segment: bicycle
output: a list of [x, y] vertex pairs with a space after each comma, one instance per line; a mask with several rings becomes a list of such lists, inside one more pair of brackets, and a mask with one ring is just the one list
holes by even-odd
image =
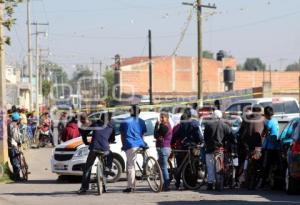
[[100, 151], [96, 150], [94, 151], [96, 154], [98, 159], [97, 166], [96, 177], [96, 181], [97, 191], [98, 195], [102, 195], [104, 191], [105, 193], [106, 191], [106, 176], [104, 175], [105, 161], [105, 152]]
[[260, 181], [262, 173], [262, 153], [261, 147], [255, 147], [255, 150], [251, 151], [253, 152], [248, 153], [247, 159], [245, 161], [246, 175], [246, 179], [245, 183], [247, 188], [250, 190], [254, 190], [260, 185]]
[[21, 180], [26, 181], [28, 181], [28, 175], [30, 174], [28, 170], [28, 165], [25, 159], [24, 153], [22, 152], [21, 147], [18, 147], [18, 157], [20, 165], [20, 176]]
[[224, 158], [224, 148], [222, 147], [216, 150], [214, 154], [215, 164], [215, 172], [216, 178], [215, 176], [216, 182], [216, 190], [222, 191], [224, 188], [224, 177], [225, 173]]
[[182, 176], [183, 184], [185, 188], [192, 190], [196, 190], [206, 184], [206, 169], [205, 164], [202, 159], [201, 150], [200, 146], [196, 145], [190, 145], [187, 150], [177, 150], [175, 149], [171, 151], [176, 155], [176, 153], [186, 153], [185, 157], [183, 159], [181, 164], [175, 168], [173, 168], [173, 163], [172, 163], [170, 158], [169, 157], [170, 178], [174, 178], [174, 176], [178, 176], [178, 175]]
[[136, 162], [140, 172], [142, 173], [141, 180], [147, 180], [148, 183], [150, 188], [152, 191], [157, 193], [162, 191], [163, 185], [163, 178], [162, 171], [158, 162], [154, 157], [148, 155], [148, 154], [145, 148], [139, 148], [138, 150], [137, 148], [136, 154], [141, 154], [143, 157], [143, 163], [142, 167], [138, 162]]

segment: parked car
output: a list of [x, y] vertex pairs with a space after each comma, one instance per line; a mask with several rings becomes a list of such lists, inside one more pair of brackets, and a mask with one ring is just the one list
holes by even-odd
[[[89, 152], [88, 146], [84, 145], [81, 137], [66, 142], [55, 147], [53, 154], [51, 158], [51, 164], [52, 172], [61, 175], [77, 175], [79, 176], [83, 174], [83, 168], [86, 162], [87, 157]], [[111, 150], [113, 153], [114, 158], [113, 165], [113, 171], [116, 175], [113, 177], [109, 177], [108, 181], [113, 182], [117, 182], [120, 178], [122, 173], [125, 172], [126, 155], [121, 149], [122, 146], [120, 132], [120, 124], [124, 119], [129, 117], [129, 114], [125, 114], [112, 117], [116, 136], [116, 140], [114, 144], [111, 144]], [[145, 141], [149, 147], [148, 154], [153, 157], [157, 158], [157, 154], [154, 135], [153, 137], [155, 124], [159, 117], [159, 113], [155, 112], [141, 112], [140, 117], [146, 122], [147, 132], [144, 136]], [[143, 161], [142, 156], [138, 156], [137, 160], [140, 165]], [[92, 174], [96, 173], [96, 161], [94, 167], [93, 165]]]
[[280, 140], [281, 140], [283, 146], [283, 150], [286, 154], [287, 166], [286, 164], [285, 183], [285, 189], [288, 194], [293, 194], [297, 192], [295, 191], [299, 191], [300, 173], [300, 117], [299, 117], [290, 121], [286, 127], [284, 129], [280, 136]]
[[235, 102], [229, 106], [226, 110], [226, 112], [233, 112], [240, 113], [244, 112], [247, 107], [251, 107], [255, 105], [261, 105], [262, 107], [271, 106], [273, 107], [275, 113], [274, 117], [278, 119], [279, 122], [288, 122], [292, 119], [299, 116], [299, 111], [300, 111], [298, 102], [295, 98], [289, 97], [275, 97], [273, 98], [257, 98], [242, 100]]

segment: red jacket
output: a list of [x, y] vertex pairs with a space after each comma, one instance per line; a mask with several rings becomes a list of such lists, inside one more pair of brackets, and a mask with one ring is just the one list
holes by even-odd
[[61, 140], [64, 142], [78, 137], [80, 136], [79, 129], [77, 123], [68, 123], [65, 128], [62, 134]]

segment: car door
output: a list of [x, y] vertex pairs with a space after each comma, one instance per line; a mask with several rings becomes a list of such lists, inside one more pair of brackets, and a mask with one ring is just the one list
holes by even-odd
[[297, 127], [299, 123], [299, 119], [294, 119], [290, 121], [283, 130], [280, 135], [280, 139], [282, 143], [283, 144], [284, 144], [288, 145], [292, 143], [293, 141], [292, 137], [296, 127]]
[[146, 125], [147, 129], [147, 131], [144, 135], [144, 139], [147, 144], [148, 144], [149, 148], [148, 153], [149, 155], [154, 157], [157, 158], [156, 143], [156, 139], [154, 137], [154, 131], [155, 125], [158, 119], [156, 118], [153, 118], [145, 120]]

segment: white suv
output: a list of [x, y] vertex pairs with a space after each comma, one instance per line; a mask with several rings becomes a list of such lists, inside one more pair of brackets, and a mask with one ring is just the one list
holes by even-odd
[[279, 121], [283, 122], [287, 122], [296, 117], [299, 117], [299, 106], [298, 102], [295, 98], [289, 97], [275, 97], [271, 98], [257, 98], [242, 100], [235, 102], [229, 106], [226, 110], [226, 112], [243, 112], [246, 108], [250, 106], [251, 107], [255, 105], [261, 105], [262, 107], [271, 106], [273, 107], [274, 111], [274, 117], [276, 117]]

